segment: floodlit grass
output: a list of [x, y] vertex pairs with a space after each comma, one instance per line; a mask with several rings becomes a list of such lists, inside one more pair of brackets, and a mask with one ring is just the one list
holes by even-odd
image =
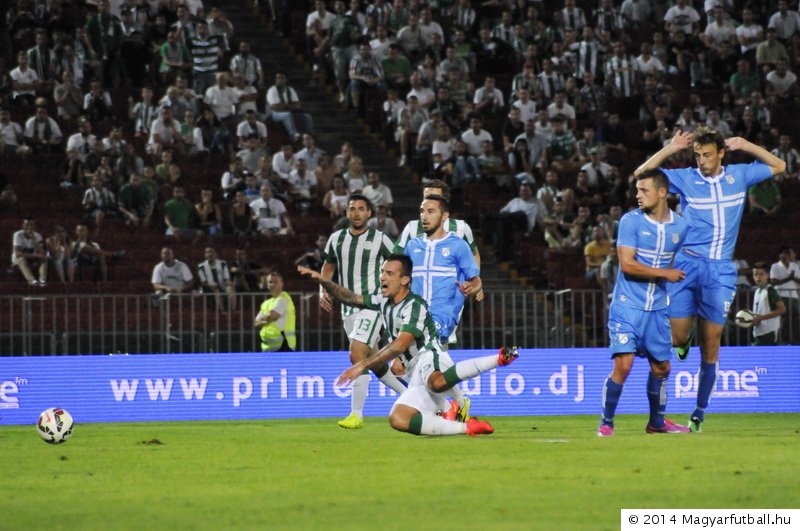
[[392, 431], [383, 418], [369, 418], [364, 430], [348, 431], [336, 427], [334, 419], [77, 425], [72, 440], [58, 447], [42, 443], [32, 426], [0, 427], [0, 467], [4, 486], [0, 501], [0, 529], [164, 529], [470, 529], [617, 530], [620, 526], [620, 508], [790, 508], [798, 506], [797, 458], [800, 453], [800, 414], [710, 415], [705, 433], [685, 435], [646, 435], [644, 416], [620, 416], [615, 437], [603, 440], [595, 436], [597, 417], [500, 417], [492, 420], [497, 432], [487, 437], [416, 437]]

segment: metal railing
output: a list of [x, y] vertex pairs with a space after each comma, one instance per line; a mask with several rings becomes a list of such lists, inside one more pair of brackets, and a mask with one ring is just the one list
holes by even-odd
[[[261, 292], [236, 295], [236, 308], [226, 312], [218, 307], [214, 294], [195, 294], [173, 295], [161, 298], [150, 295], [70, 295], [0, 296], [0, 355], [157, 353], [260, 351], [260, 343], [252, 321], [265, 297]], [[506, 344], [514, 344], [529, 348], [607, 347], [607, 297], [599, 290], [521, 290], [489, 292], [483, 302], [469, 301], [465, 307], [458, 333], [458, 348], [492, 348]], [[348, 344], [338, 307], [331, 314], [320, 309], [317, 292], [292, 292], [297, 314], [298, 350], [345, 350]], [[723, 338], [724, 345], [749, 345], [752, 331], [728, 325]], [[798, 332], [796, 310], [790, 306], [781, 340], [786, 342]], [[732, 310], [752, 307], [752, 291], [741, 290]]]

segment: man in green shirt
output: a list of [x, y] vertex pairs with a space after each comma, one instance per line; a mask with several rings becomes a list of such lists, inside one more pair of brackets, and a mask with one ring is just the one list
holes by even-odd
[[130, 175], [129, 182], [120, 188], [118, 206], [120, 211], [126, 219], [128, 224], [135, 226], [149, 227], [152, 217], [154, 201], [150, 188], [142, 184], [142, 176], [136, 173]]
[[193, 228], [192, 217], [194, 208], [192, 204], [185, 196], [185, 191], [183, 187], [176, 185], [173, 189], [173, 197], [165, 203], [164, 209], [165, 213], [164, 221], [167, 226], [166, 233], [179, 239], [184, 238], [191, 238], [197, 235], [197, 231]]

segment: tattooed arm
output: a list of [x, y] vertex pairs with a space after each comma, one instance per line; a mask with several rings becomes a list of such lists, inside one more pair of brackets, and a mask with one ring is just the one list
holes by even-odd
[[298, 266], [298, 270], [302, 275], [307, 276], [319, 283], [332, 297], [347, 305], [365, 307], [364, 297], [353, 292], [329, 280], [324, 279], [320, 273], [302, 266]]

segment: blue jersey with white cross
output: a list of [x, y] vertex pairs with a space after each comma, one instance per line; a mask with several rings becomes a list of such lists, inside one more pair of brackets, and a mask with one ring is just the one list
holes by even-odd
[[478, 276], [480, 272], [469, 245], [453, 232], [449, 232], [440, 240], [431, 240], [424, 237], [417, 237], [410, 240], [404, 249], [404, 253], [411, 258], [413, 265], [411, 291], [422, 297], [428, 305], [435, 321], [457, 323], [459, 315], [464, 304], [464, 296], [459, 290], [457, 284]]
[[[640, 209], [626, 213], [620, 220], [616, 247], [626, 247], [634, 249], [636, 261], [647, 266], [657, 268], [668, 268], [687, 233], [687, 222], [670, 209], [670, 220], [666, 222], [656, 222]], [[652, 311], [667, 307], [668, 302], [664, 279], [647, 279], [623, 273], [621, 267], [618, 273], [611, 304], [624, 306], [646, 311]]]
[[683, 217], [687, 221], [689, 228], [683, 247], [701, 257], [713, 260], [732, 260], [741, 220], [747, 201], [747, 192], [750, 187], [773, 176], [770, 167], [760, 161], [749, 164], [738, 164], [723, 166], [718, 176], [705, 178], [697, 168], [663, 169], [670, 182], [669, 192], [680, 194]]

